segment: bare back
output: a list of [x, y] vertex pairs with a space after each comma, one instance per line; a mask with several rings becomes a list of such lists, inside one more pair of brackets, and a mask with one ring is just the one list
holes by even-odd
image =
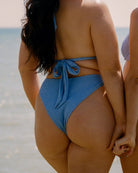
[[[82, 57], [89, 57], [96, 56], [92, 39], [91, 34], [90, 18], [89, 15], [91, 9], [88, 8], [90, 2], [87, 0], [83, 0], [85, 1], [65, 1], [60, 7], [55, 17], [56, 17], [56, 25], [57, 23], [56, 37], [57, 55], [56, 59], [66, 59]], [[79, 65], [81, 70], [79, 75], [91, 74], [95, 74], [99, 73], [98, 65], [96, 60], [84, 60], [82, 63], [81, 61], [77, 62]], [[53, 75], [49, 75], [50, 78]], [[93, 4], [95, 3], [93, 0]]]
[[56, 16], [57, 26], [57, 34], [56, 32], [57, 38], [58, 58], [61, 59], [65, 57], [68, 58], [73, 58], [85, 56], [95, 56], [95, 53], [91, 38], [90, 27], [90, 23], [89, 21], [87, 7], [86, 8], [87, 1], [81, 4], [80, 3], [76, 5], [75, 3], [75, 6], [71, 0], [70, 5], [64, 7], [60, 7], [60, 8]]

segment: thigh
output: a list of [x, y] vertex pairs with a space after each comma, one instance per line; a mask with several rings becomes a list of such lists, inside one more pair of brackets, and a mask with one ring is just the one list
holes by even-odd
[[69, 143], [69, 139], [67, 137], [53, 122], [47, 112], [41, 100], [40, 96], [39, 95], [36, 102], [35, 113], [35, 137], [37, 146], [40, 152], [45, 159], [60, 173], [66, 173], [67, 171], [67, 151]]
[[112, 152], [111, 151], [107, 151], [107, 148], [110, 142], [114, 128], [114, 118], [111, 106], [105, 93], [103, 87], [101, 87], [89, 96], [74, 110], [69, 119], [67, 123], [67, 132], [68, 136], [72, 142], [72, 143], [69, 148], [68, 155], [69, 168], [70, 172], [74, 172], [75, 170], [80, 169], [79, 173], [82, 170], [87, 170], [86, 172], [98, 171], [98, 173], [108, 172], [112, 163], [114, 156]]
[[122, 168], [124, 173], [137, 173], [138, 171], [138, 124], [137, 127], [137, 134], [136, 143], [136, 147], [134, 152], [131, 156], [127, 157], [123, 156], [119, 159], [121, 159]]

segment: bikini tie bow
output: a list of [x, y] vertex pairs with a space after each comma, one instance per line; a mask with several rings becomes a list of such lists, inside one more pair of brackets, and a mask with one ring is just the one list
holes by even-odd
[[69, 86], [68, 78], [68, 74], [74, 75], [75, 76], [79, 74], [80, 70], [79, 66], [74, 62], [76, 61], [65, 59], [63, 60], [58, 60], [56, 65], [55, 66], [53, 71], [53, 75], [55, 78], [60, 77], [61, 77], [60, 80], [59, 84], [58, 95], [55, 106], [56, 109], [60, 108], [66, 101], [68, 97], [69, 88], [68, 84]]

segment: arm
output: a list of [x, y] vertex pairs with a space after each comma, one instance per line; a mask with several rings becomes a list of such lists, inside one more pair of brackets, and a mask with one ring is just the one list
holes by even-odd
[[98, 4], [92, 11], [93, 15], [91, 22], [91, 34], [97, 58], [99, 68], [104, 84], [106, 91], [114, 113], [116, 124], [112, 137], [110, 144], [108, 148], [110, 150], [112, 149], [115, 142], [115, 141], [123, 135], [125, 131], [125, 122], [126, 120], [125, 115], [124, 96], [124, 92], [123, 79], [119, 58], [117, 39], [113, 23], [109, 12], [105, 4], [101, 3], [102, 4], [98, 3]]
[[91, 27], [91, 32], [92, 38], [94, 45], [98, 62], [99, 69], [102, 76], [107, 93], [109, 99], [113, 109], [115, 117], [116, 123], [116, 124], [121, 125], [125, 123], [125, 117], [124, 98], [124, 94], [123, 81], [120, 63], [119, 61], [118, 48], [117, 39], [115, 31], [109, 12], [105, 4], [101, 4], [94, 8], [92, 13], [95, 13], [91, 16], [95, 16], [92, 18]]
[[126, 132], [124, 137], [120, 139], [115, 142], [114, 152], [118, 155], [120, 155], [124, 153], [128, 154], [126, 155], [128, 156], [132, 154], [135, 148], [136, 142], [137, 123], [138, 121], [138, 24], [137, 20], [138, 16], [138, 9], [137, 9], [132, 12], [131, 18], [130, 33], [129, 37], [130, 37], [130, 61], [127, 65], [129, 68], [128, 72], [126, 74], [125, 81], [126, 101], [126, 116], [127, 114]]
[[133, 11], [131, 17], [130, 34], [130, 65], [128, 73], [125, 80], [126, 99], [127, 115], [127, 122], [126, 131], [126, 135], [130, 136], [134, 134], [136, 138], [136, 130], [138, 118], [138, 20], [137, 22], [138, 16], [138, 9], [137, 9]]
[[35, 104], [36, 98], [39, 92], [40, 87], [40, 83], [38, 75], [33, 69], [35, 69], [37, 67], [37, 63], [33, 58], [32, 56], [28, 62], [27, 61], [29, 56], [29, 52], [25, 44], [22, 42], [20, 47], [19, 60], [19, 64], [18, 66], [22, 81], [25, 92], [30, 102], [34, 109], [35, 109]]

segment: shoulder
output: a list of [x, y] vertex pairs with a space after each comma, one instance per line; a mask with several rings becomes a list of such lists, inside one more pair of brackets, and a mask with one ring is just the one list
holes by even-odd
[[107, 5], [101, 0], [85, 0], [83, 6], [83, 8], [85, 12], [86, 13], [88, 18], [91, 20], [93, 19], [93, 20], [97, 19], [95, 20], [99, 19], [104, 16], [108, 16], [109, 15], [109, 11]]
[[131, 20], [136, 20], [137, 22], [138, 18], [138, 8], [137, 8], [133, 10], [131, 14]]

